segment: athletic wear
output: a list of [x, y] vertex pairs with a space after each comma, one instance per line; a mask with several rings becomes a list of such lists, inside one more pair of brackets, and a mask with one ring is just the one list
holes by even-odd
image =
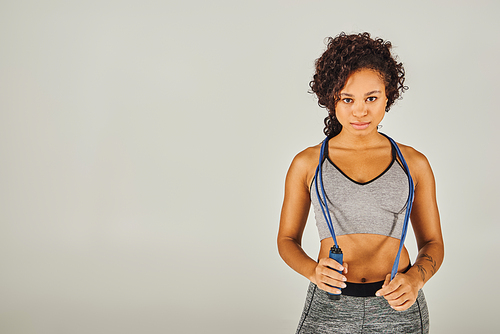
[[[362, 233], [378, 234], [400, 239], [402, 231], [407, 201], [409, 193], [408, 177], [397, 159], [395, 151], [392, 147], [392, 160], [388, 167], [377, 177], [365, 183], [356, 182], [343, 173], [330, 159], [326, 151], [326, 158], [322, 163], [323, 183], [336, 236], [349, 234]], [[331, 234], [321, 209], [316, 191], [316, 177], [312, 183], [310, 192], [315, 214], [317, 228], [321, 240], [330, 237]], [[318, 179], [318, 187], [320, 194], [321, 192]]]
[[429, 333], [429, 316], [424, 294], [420, 289], [416, 302], [406, 311], [397, 311], [391, 308], [386, 300], [382, 297], [356, 297], [341, 295], [339, 300], [329, 300], [327, 292], [319, 289], [315, 284], [310, 283], [303, 312], [296, 334], [351, 334], [355, 333], [364, 334], [378, 333], [423, 334]]
[[[396, 158], [396, 151], [392, 146], [392, 159], [389, 165], [380, 175], [365, 183], [356, 182], [350, 178], [331, 161], [329, 155], [325, 152], [326, 159], [321, 163], [324, 187], [336, 236], [359, 233], [376, 234], [400, 239], [402, 231], [409, 191], [409, 183], [407, 174]], [[383, 281], [371, 283], [346, 283], [347, 287], [343, 289], [339, 300], [331, 300], [326, 292], [319, 289], [315, 284], [310, 283], [302, 316], [296, 334], [379, 333], [423, 334], [429, 332], [429, 316], [423, 291], [419, 290], [416, 302], [406, 311], [394, 311], [384, 297], [376, 297], [374, 293], [382, 287]], [[320, 206], [316, 186], [320, 187], [319, 180], [313, 179], [310, 192], [320, 239], [332, 237]]]

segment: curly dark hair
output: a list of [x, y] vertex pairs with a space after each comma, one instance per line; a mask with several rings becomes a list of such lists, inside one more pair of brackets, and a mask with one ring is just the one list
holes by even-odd
[[335, 107], [340, 98], [340, 94], [350, 74], [362, 69], [372, 69], [379, 73], [384, 82], [387, 99], [386, 113], [397, 99], [402, 98], [402, 93], [409, 88], [404, 85], [405, 73], [402, 62], [396, 62], [396, 56], [391, 55], [392, 43], [379, 38], [372, 39], [368, 32], [347, 35], [343, 32], [334, 38], [328, 37], [327, 42], [327, 49], [315, 63], [316, 70], [313, 79], [310, 83], [311, 93], [316, 94], [319, 106], [327, 109], [329, 114], [324, 121], [325, 125], [324, 132], [328, 137], [333, 137], [340, 133], [342, 126], [335, 117]]

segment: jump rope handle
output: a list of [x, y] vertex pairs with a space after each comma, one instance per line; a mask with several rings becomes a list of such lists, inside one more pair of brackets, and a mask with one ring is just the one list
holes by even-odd
[[[336, 245], [332, 246], [329, 253], [329, 258], [333, 259], [342, 265], [343, 263], [343, 254], [341, 249]], [[329, 295], [329, 299], [334, 300], [339, 300], [340, 298], [340, 294], [336, 294], [328, 293]], [[340, 273], [342, 273], [342, 271], [337, 270], [333, 269], [336, 271]], [[341, 288], [339, 287], [335, 287], [339, 289]]]

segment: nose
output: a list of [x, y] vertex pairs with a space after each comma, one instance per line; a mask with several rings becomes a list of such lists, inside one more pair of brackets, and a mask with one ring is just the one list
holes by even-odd
[[367, 115], [368, 111], [368, 109], [366, 103], [363, 102], [365, 101], [359, 101], [359, 100], [354, 103], [352, 111], [353, 115], [354, 116], [359, 118], [364, 116]]

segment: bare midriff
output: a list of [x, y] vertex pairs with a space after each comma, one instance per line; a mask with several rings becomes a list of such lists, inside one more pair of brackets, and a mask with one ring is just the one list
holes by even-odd
[[[343, 261], [348, 264], [347, 282], [356, 283], [367, 283], [381, 281], [385, 280], [386, 276], [390, 273], [400, 244], [400, 240], [390, 237], [374, 234], [350, 234], [348, 235], [337, 236], [337, 242], [343, 253]], [[332, 237], [321, 240], [319, 259], [329, 256], [329, 252], [334, 243]], [[402, 272], [406, 270], [410, 264], [409, 255], [405, 247], [403, 247], [399, 264], [398, 272]]]

